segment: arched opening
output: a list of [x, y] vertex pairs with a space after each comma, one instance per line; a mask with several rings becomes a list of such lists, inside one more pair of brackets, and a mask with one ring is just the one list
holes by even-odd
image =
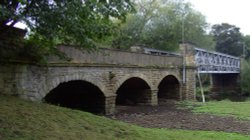
[[160, 83], [158, 87], [158, 98], [159, 104], [162, 100], [163, 101], [167, 99], [171, 99], [178, 100], [180, 99], [180, 85], [178, 81], [174, 76], [170, 75], [168, 76], [166, 76]]
[[117, 91], [117, 95], [116, 102], [117, 105], [133, 105], [144, 104], [148, 104], [149, 100], [149, 95], [150, 97], [151, 91], [149, 85], [142, 79], [140, 78], [134, 77], [127, 80], [121, 85]]
[[59, 84], [57, 87], [52, 90], [44, 97], [44, 101], [51, 104], [69, 108], [76, 109], [93, 113], [104, 113], [105, 108], [104, 110], [105, 99], [104, 95], [100, 89], [96, 86], [88, 82], [84, 81], [76, 80], [78, 81], [71, 81]]

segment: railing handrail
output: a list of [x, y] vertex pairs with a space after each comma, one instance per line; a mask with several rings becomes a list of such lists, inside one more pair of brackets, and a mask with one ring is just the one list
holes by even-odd
[[214, 51], [210, 51], [203, 49], [199, 48], [195, 48], [195, 50], [201, 51], [213, 54], [215, 54], [228, 57], [236, 59], [241, 59], [238, 57], [227, 54]]

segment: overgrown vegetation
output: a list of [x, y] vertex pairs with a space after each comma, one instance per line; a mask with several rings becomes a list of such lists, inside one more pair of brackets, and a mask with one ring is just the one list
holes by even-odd
[[[206, 102], [207, 101], [211, 100], [210, 95], [210, 88], [211, 90], [210, 86], [204, 86], [203, 89], [204, 94], [205, 98]], [[196, 98], [198, 101], [202, 101], [201, 89], [202, 88], [198, 87], [196, 89]]]
[[246, 61], [241, 62], [242, 66], [241, 77], [241, 88], [243, 95], [245, 95], [249, 96], [250, 94], [250, 66], [249, 61], [248, 61], [244, 60]]
[[244, 136], [239, 134], [218, 132], [196, 131], [180, 130], [158, 129], [154, 129], [144, 128], [132, 125], [117, 121], [114, 121], [100, 116], [96, 116], [89, 113], [59, 107], [41, 103], [34, 103], [22, 100], [16, 97], [12, 97], [8, 96], [0, 95], [0, 139], [16, 140], [17, 139], [37, 139], [35, 140], [44, 139], [66, 139], [64, 140], [73, 139], [96, 140], [102, 139], [103, 140], [133, 139], [136, 140], [165, 140], [169, 139], [174, 140], [212, 140], [210, 139], [219, 140], [234, 140], [238, 139], [242, 140], [246, 140], [250, 139], [250, 136]]
[[212, 101], [204, 103], [196, 102], [184, 102], [180, 103], [181, 108], [182, 107], [191, 109], [193, 112], [198, 113], [202, 113], [213, 114], [223, 116], [227, 116], [234, 117], [240, 119], [246, 120], [250, 120], [250, 112], [249, 108], [250, 104], [250, 100], [248, 100], [244, 102], [234, 102], [227, 100], [223, 100], [221, 101]]
[[[202, 98], [201, 87], [202, 86], [203, 90], [204, 98], [205, 96], [205, 101], [207, 101], [211, 100], [211, 96], [210, 98], [211, 92], [211, 75], [209, 74], [200, 74], [200, 80], [202, 81], [199, 82], [198, 74], [196, 77], [197, 81], [196, 79], [196, 98], [198, 101], [202, 101]], [[201, 82], [202, 85], [201, 84], [200, 86], [200, 82]]]

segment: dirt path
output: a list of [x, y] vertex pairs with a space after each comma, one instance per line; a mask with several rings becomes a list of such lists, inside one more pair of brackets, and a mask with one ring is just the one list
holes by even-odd
[[171, 102], [165, 103], [155, 107], [147, 106], [118, 106], [116, 114], [112, 116], [108, 116], [115, 119], [138, 125], [145, 127], [164, 128], [186, 129], [193, 130], [209, 130], [229, 132], [234, 132], [244, 134], [250, 134], [250, 121], [240, 121], [235, 119], [231, 117], [221, 117], [213, 115], [205, 114], [195, 114], [188, 110], [181, 109], [177, 109], [175, 105], [174, 101], [169, 101]]

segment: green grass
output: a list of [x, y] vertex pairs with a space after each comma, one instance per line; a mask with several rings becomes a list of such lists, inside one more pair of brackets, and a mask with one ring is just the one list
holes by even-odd
[[234, 133], [229, 133], [210, 131], [195, 131], [181, 130], [159, 129], [150, 129], [111, 120], [104, 117], [98, 116], [83, 112], [59, 107], [41, 103], [34, 103], [22, 100], [15, 97], [6, 96], [0, 95], [0, 139], [3, 140], [37, 140], [41, 139], [48, 140], [117, 140], [121, 139], [128, 140], [189, 140], [237, 140], [249, 140], [250, 136], [246, 136]]
[[186, 108], [190, 108], [193, 112], [198, 113], [207, 113], [222, 116], [227, 116], [234, 117], [238, 119], [245, 120], [250, 120], [250, 101], [248, 100], [244, 102], [234, 102], [227, 100], [224, 100], [220, 101], [210, 101], [205, 103], [197, 102], [183, 102], [182, 101], [181, 106], [184, 106]]

